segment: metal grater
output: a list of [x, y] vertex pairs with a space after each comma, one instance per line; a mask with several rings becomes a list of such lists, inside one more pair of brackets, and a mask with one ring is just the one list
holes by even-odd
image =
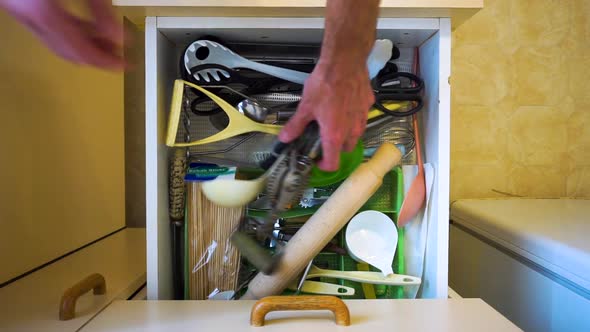
[[[250, 133], [227, 139], [222, 141], [200, 146], [192, 146], [187, 149], [189, 155], [191, 159], [205, 155], [232, 163], [237, 163], [254, 167], [257, 167], [259, 162], [264, 159], [276, 136], [262, 133]], [[179, 126], [176, 138], [176, 142], [184, 142], [210, 136], [219, 131], [212, 125], [207, 116], [199, 116], [190, 111], [190, 107], [183, 103], [181, 118], [183, 125]]]
[[289, 93], [273, 92], [275, 93], [270, 93], [254, 95], [253, 94], [252, 98], [270, 107], [275, 106], [297, 102], [301, 101], [301, 94], [293, 93]]

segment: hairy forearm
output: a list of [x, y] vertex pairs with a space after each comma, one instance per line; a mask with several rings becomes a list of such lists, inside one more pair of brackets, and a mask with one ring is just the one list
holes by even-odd
[[365, 68], [366, 60], [373, 46], [375, 37], [376, 23], [379, 11], [379, 0], [327, 0], [325, 30], [322, 46], [321, 54], [318, 65], [322, 67], [326, 66], [335, 70], [341, 71], [357, 70], [360, 68]]
[[6, 10], [10, 14], [14, 16], [18, 19], [23, 20], [27, 23], [29, 21], [23, 14], [28, 11], [29, 12], [34, 12], [39, 15], [54, 1], [52, 0], [34, 0], [36, 1], [28, 0], [25, 1], [21, 0], [0, 0], [0, 10]]
[[11, 0], [0, 0], [0, 10], [5, 10], [9, 11], [10, 9], [10, 5], [9, 1]]
[[374, 94], [368, 77], [367, 58], [374, 43], [377, 17], [379, 10], [379, 0], [327, 0], [325, 29], [320, 58], [313, 71], [305, 83], [302, 97], [296, 113], [282, 130], [279, 138], [284, 142], [291, 142], [302, 134], [310, 121], [317, 121], [320, 126], [322, 157], [317, 165], [325, 171], [334, 171], [338, 169], [341, 150], [352, 151], [365, 130], [368, 110], [374, 102]]
[[21, 7], [26, 7], [27, 5], [27, 1], [17, 0], [0, 0], [0, 9], [4, 9], [10, 12], [15, 11]]

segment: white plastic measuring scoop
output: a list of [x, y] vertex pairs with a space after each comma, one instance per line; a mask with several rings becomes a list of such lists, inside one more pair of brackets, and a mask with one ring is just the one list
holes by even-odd
[[398, 239], [398, 234], [397, 229], [393, 221], [386, 215], [378, 211], [369, 210], [357, 214], [349, 223], [346, 230], [346, 244], [348, 252], [353, 259], [369, 264], [382, 271], [385, 277], [393, 274], [392, 265], [396, 250]]

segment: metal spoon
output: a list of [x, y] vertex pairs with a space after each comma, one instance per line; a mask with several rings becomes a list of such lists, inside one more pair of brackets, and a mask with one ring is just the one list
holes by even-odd
[[291, 103], [283, 105], [279, 105], [271, 108], [263, 106], [257, 101], [250, 99], [245, 99], [237, 105], [237, 110], [252, 120], [261, 123], [270, 123], [274, 124], [278, 122], [283, 122], [289, 120], [291, 116], [295, 113], [294, 109], [288, 109], [289, 106], [297, 104], [295, 103]]
[[257, 122], [264, 123], [268, 115], [270, 110], [266, 107], [254, 100], [249, 99], [245, 99], [239, 103], [238, 103], [237, 107], [238, 111], [245, 115], [252, 120]]

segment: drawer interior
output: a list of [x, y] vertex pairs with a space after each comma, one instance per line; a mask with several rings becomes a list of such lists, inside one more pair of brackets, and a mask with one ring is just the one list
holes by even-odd
[[[400, 167], [396, 167], [384, 177], [382, 186], [377, 191], [358, 211], [376, 210], [384, 213], [393, 220], [397, 220], [397, 216], [403, 200], [403, 175]], [[355, 294], [351, 296], [341, 296], [342, 299], [368, 299], [372, 297], [368, 293], [369, 290], [376, 299], [392, 299], [407, 298], [405, 291], [418, 286], [394, 286], [363, 284], [359, 282], [333, 278], [320, 277], [319, 281], [354, 288]], [[315, 257], [312, 264], [323, 269], [341, 271], [359, 271], [359, 263], [349, 255], [330, 252], [322, 252]], [[398, 230], [398, 243], [395, 257], [392, 265], [393, 271], [398, 274], [405, 274], [404, 257], [404, 238], [403, 230]], [[336, 236], [331, 242], [342, 248], [346, 248], [345, 232], [346, 226]], [[380, 272], [378, 269], [367, 264], [366, 267], [369, 271]], [[295, 293], [291, 290], [286, 290], [283, 294], [288, 295]]]
[[[174, 80], [179, 78], [179, 59], [188, 44], [202, 36], [212, 35], [244, 48], [253, 43], [296, 46], [309, 45], [319, 47], [322, 37], [323, 20], [318, 18], [236, 18], [210, 17], [204, 18], [192, 17], [148, 17], [146, 23], [146, 219], [148, 243], [148, 299], [171, 299], [172, 289], [170, 231], [168, 213], [168, 154], [170, 150], [164, 143]], [[427, 298], [446, 298], [447, 268], [446, 263], [448, 230], [445, 225], [448, 221], [448, 172], [448, 106], [440, 107], [439, 86], [448, 79], [440, 74], [449, 69], [446, 62], [441, 65], [441, 54], [446, 55], [446, 49], [450, 47], [450, 27], [442, 26], [445, 34], [441, 34], [441, 21], [437, 19], [389, 19], [379, 19], [377, 38], [389, 38], [400, 48], [402, 55], [415, 47], [420, 47], [420, 73], [425, 82], [424, 107], [419, 114], [425, 163], [432, 163], [439, 176], [435, 176], [430, 206], [430, 228], [421, 296]], [[339, 262], [339, 268], [344, 269], [345, 262]]]

